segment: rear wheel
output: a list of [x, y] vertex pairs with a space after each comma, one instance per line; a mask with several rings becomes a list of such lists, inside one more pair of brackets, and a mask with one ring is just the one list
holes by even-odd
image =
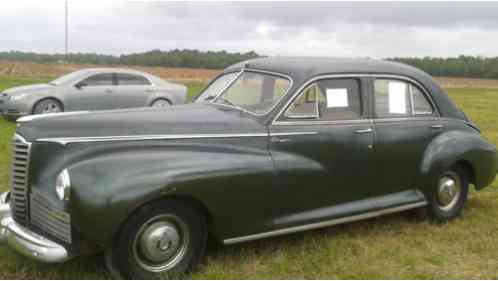
[[155, 279], [165, 275], [169, 277], [182, 275], [189, 272], [203, 254], [205, 248], [207, 235], [206, 224], [204, 215], [184, 202], [173, 200], [166, 200], [156, 202], [144, 207], [128, 220], [118, 235], [115, 245], [106, 252], [106, 262], [109, 270], [116, 278], [147, 279]]
[[168, 100], [164, 99], [157, 99], [151, 103], [151, 107], [168, 107], [172, 105]]
[[433, 189], [431, 194], [429, 197], [429, 204], [427, 208], [427, 213], [433, 220], [441, 222], [446, 222], [459, 216], [462, 212], [468, 197], [469, 185], [465, 171], [459, 167], [455, 167], [442, 173], [437, 180], [436, 185]]
[[61, 103], [56, 100], [52, 99], [46, 99], [41, 101], [36, 104], [33, 110], [33, 114], [41, 114], [56, 113], [63, 112], [63, 108], [61, 104]]

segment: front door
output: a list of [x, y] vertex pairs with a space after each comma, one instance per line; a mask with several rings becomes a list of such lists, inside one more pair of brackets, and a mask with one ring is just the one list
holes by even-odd
[[284, 227], [317, 221], [324, 219], [329, 215], [323, 208], [338, 204], [356, 201], [370, 197], [370, 192], [373, 167], [373, 150], [374, 134], [372, 121], [368, 117], [368, 105], [365, 87], [366, 78], [328, 78], [315, 81], [304, 89], [270, 128], [270, 151], [275, 163], [278, 179], [277, 185], [287, 205], [280, 210], [280, 217], [274, 221]]
[[100, 110], [111, 109], [113, 108], [115, 87], [114, 78], [112, 73], [102, 73], [93, 75], [79, 82], [73, 87], [71, 92], [66, 96], [67, 111], [84, 110]]

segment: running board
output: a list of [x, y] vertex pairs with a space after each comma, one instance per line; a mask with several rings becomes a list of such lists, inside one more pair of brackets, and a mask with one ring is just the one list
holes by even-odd
[[260, 239], [293, 233], [315, 229], [322, 228], [345, 223], [352, 222], [384, 215], [422, 207], [427, 205], [427, 201], [422, 201], [420, 202], [412, 203], [395, 207], [374, 211], [364, 213], [347, 217], [339, 218], [322, 222], [315, 223], [287, 228], [256, 234], [246, 236], [227, 239], [222, 241], [225, 244], [233, 244], [255, 240]]

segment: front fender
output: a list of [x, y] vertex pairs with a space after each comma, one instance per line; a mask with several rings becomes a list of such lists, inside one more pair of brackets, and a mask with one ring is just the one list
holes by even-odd
[[[232, 219], [233, 214], [225, 211], [229, 209], [236, 210], [241, 199], [249, 202], [251, 198], [240, 198], [240, 194], [258, 194], [255, 189], [261, 188], [264, 195], [264, 188], [272, 178], [274, 171], [271, 159], [266, 149], [250, 148], [242, 148], [226, 145], [220, 146], [212, 144], [183, 144], [177, 143], [170, 145], [127, 145], [119, 147], [113, 146], [104, 152], [94, 153], [75, 162], [69, 168], [72, 183], [71, 198], [71, 210], [73, 225], [86, 237], [102, 245], [108, 245], [124, 221], [138, 208], [151, 201], [166, 196], [187, 196], [200, 202], [207, 208], [209, 213], [223, 226], [231, 225], [225, 221]], [[214, 225], [214, 231], [220, 234], [227, 229], [219, 229]]]
[[450, 168], [457, 163], [464, 161], [470, 164], [473, 170], [475, 178], [475, 185], [478, 190], [490, 184], [494, 180], [497, 169], [497, 160], [496, 147], [482, 138], [478, 133], [466, 131], [450, 131], [441, 134], [433, 139], [425, 151], [423, 156], [417, 181], [417, 187], [426, 191], [433, 186], [439, 175], [444, 171]]

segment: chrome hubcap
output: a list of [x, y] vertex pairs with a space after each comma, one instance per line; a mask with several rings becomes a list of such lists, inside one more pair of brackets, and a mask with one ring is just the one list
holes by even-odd
[[449, 210], [455, 206], [459, 199], [461, 191], [461, 188], [459, 180], [454, 178], [450, 176], [444, 176], [439, 180], [437, 197], [438, 201], [439, 207], [444, 210]]
[[52, 113], [57, 113], [61, 111], [59, 105], [55, 103], [48, 103], [43, 107], [42, 112], [43, 114]]
[[143, 225], [137, 233], [133, 242], [133, 254], [135, 259], [140, 266], [148, 271], [157, 272], [165, 271], [176, 265], [184, 256], [188, 247], [189, 239], [188, 230], [186, 224], [178, 217], [171, 215], [161, 215], [153, 218]]

